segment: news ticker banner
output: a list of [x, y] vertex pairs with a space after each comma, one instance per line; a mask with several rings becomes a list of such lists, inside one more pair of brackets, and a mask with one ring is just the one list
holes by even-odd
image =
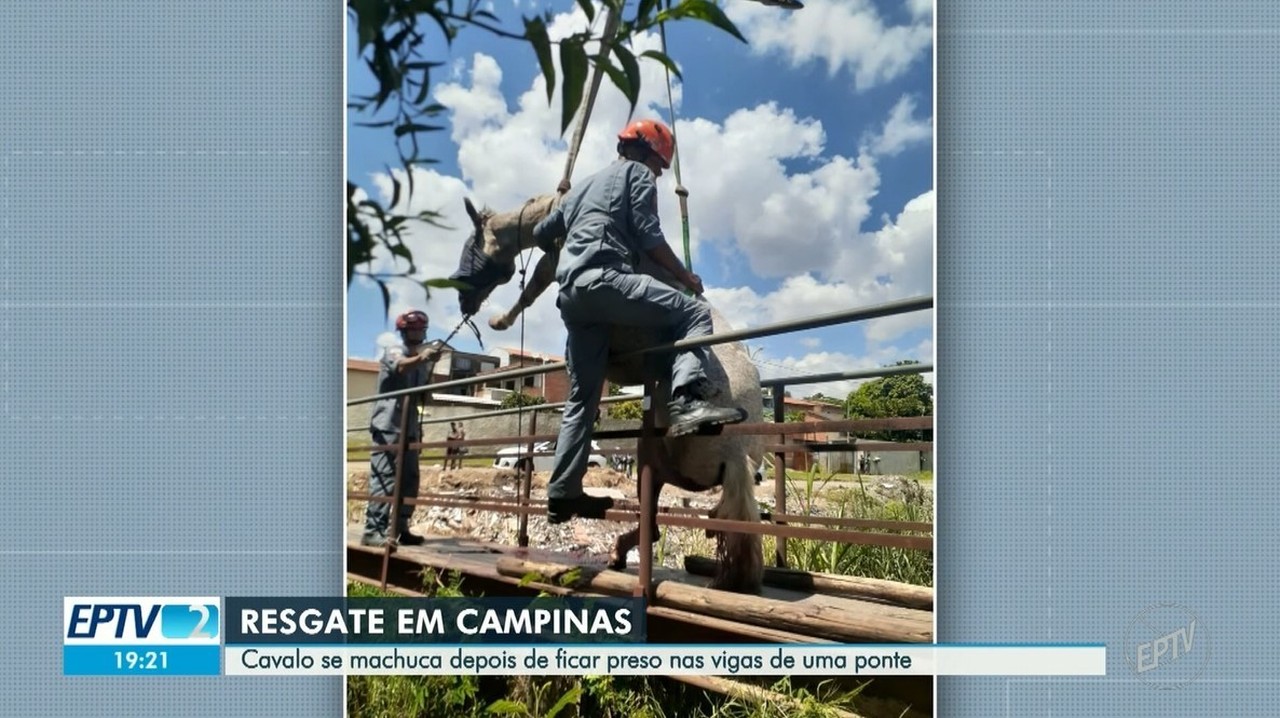
[[1106, 648], [1100, 644], [821, 644], [647, 645], [644, 600], [636, 598], [358, 598], [68, 597], [64, 599], [64, 675], [259, 676], [340, 675], [693, 675], [1020, 676], [1105, 676]]

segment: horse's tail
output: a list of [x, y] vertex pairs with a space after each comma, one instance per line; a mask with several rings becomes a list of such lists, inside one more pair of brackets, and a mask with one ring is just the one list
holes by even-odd
[[[743, 593], [759, 593], [763, 578], [763, 556], [761, 534], [727, 533], [716, 533], [719, 569], [711, 584], [713, 588]], [[725, 466], [720, 502], [710, 513], [711, 518], [758, 523], [761, 519], [759, 507], [754, 496], [756, 465], [745, 452]]]

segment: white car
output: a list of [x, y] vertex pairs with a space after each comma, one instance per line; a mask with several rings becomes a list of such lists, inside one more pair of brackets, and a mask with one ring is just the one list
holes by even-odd
[[[494, 461], [494, 468], [512, 469], [523, 468], [523, 462], [529, 460], [525, 455], [527, 445], [521, 445], [504, 448], [498, 451], [498, 456]], [[539, 442], [534, 444], [533, 468], [537, 471], [550, 471], [553, 465], [556, 442]], [[607, 461], [602, 454], [593, 453], [588, 456], [588, 467], [593, 468], [607, 466]], [[591, 445], [593, 452], [598, 452], [602, 449], [594, 440]], [[546, 451], [546, 455], [535, 455]]]

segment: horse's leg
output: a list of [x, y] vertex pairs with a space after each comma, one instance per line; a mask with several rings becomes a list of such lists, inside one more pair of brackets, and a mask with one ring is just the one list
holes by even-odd
[[488, 322], [491, 328], [498, 330], [504, 330], [510, 328], [521, 313], [526, 309], [531, 306], [553, 281], [558, 258], [558, 252], [542, 254], [535, 268], [532, 277], [523, 290], [519, 299], [513, 307], [504, 314], [491, 317]]

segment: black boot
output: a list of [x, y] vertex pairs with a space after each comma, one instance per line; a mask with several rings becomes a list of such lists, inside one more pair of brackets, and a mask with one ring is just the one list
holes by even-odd
[[603, 519], [606, 512], [614, 506], [613, 498], [584, 495], [572, 499], [556, 498], [548, 499], [548, 523], [553, 524], [560, 524], [568, 521], [575, 515], [584, 518]]
[[407, 529], [400, 532], [397, 541], [398, 545], [409, 546], [416, 546], [424, 544], [426, 540], [424, 537], [412, 533]]
[[668, 406], [670, 423], [666, 436], [676, 437], [692, 433], [705, 426], [732, 424], [743, 422], [747, 417], [747, 412], [739, 408], [727, 408], [717, 407], [696, 396], [684, 395], [676, 397]]

